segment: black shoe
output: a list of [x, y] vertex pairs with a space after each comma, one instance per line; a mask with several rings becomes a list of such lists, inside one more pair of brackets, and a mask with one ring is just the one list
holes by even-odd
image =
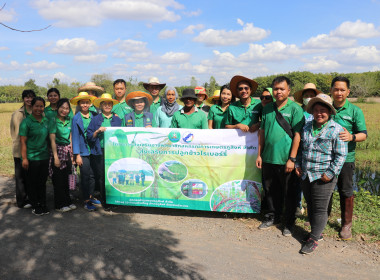
[[315, 249], [316, 249], [318, 245], [317, 241], [316, 241], [311, 238], [310, 237], [302, 247], [300, 251], [300, 253], [305, 254], [309, 254], [313, 253]]
[[46, 207], [48, 206], [42, 206], [41, 209], [42, 207], [43, 214], [48, 215], [46, 214], [50, 214], [50, 212], [48, 208]]
[[[306, 243], [309, 239], [310, 237], [310, 233], [309, 233], [302, 239], [302, 243]], [[323, 234], [321, 234], [317, 241], [323, 241]]]
[[280, 223], [281, 222], [277, 219], [275, 219], [273, 214], [268, 214], [266, 215], [265, 216], [266, 220], [258, 227], [259, 229], [264, 230], [268, 229], [273, 226]]
[[285, 227], [282, 232], [282, 234], [283, 236], [288, 237], [292, 235], [292, 228], [290, 227]]
[[32, 209], [32, 213], [37, 216], [42, 216], [44, 214], [42, 208], [38, 206], [36, 208]]

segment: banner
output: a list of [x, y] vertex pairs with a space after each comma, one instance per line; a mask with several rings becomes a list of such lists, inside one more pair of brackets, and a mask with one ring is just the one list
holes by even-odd
[[188, 209], [210, 211], [249, 213], [260, 213], [262, 188], [261, 181], [261, 171], [255, 167], [258, 141], [257, 133], [244, 133], [239, 130], [230, 129], [212, 130], [157, 128], [123, 128], [107, 128], [105, 135], [105, 165], [106, 199], [108, 204]]

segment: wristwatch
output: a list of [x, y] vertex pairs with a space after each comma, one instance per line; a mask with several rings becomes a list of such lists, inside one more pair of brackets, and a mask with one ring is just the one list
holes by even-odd
[[294, 164], [296, 162], [296, 158], [292, 157], [289, 157], [289, 161], [290, 159]]
[[356, 135], [354, 134], [352, 134], [352, 138], [353, 137], [351, 142], [355, 142], [356, 140]]

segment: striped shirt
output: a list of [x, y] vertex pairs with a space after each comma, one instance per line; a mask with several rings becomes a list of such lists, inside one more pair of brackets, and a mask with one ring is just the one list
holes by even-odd
[[345, 161], [348, 149], [347, 147], [347, 143], [339, 139], [339, 133], [343, 131], [343, 127], [332, 120], [330, 120], [324, 128], [315, 136], [313, 136], [313, 121], [306, 123], [301, 134], [302, 139], [302, 143], [300, 147], [300, 151], [302, 156], [297, 158], [297, 167], [302, 166], [302, 179], [304, 180], [307, 175], [311, 183], [312, 182], [321, 178], [324, 173], [331, 180], [334, 176], [338, 176]]

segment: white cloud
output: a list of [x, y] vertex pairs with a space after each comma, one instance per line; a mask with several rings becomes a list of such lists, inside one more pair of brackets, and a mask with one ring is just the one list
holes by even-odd
[[119, 39], [112, 43], [118, 46], [119, 51], [136, 52], [145, 51], [147, 43], [146, 42], [128, 39], [129, 40], [121, 40]]
[[270, 43], [262, 45], [256, 44], [249, 44], [249, 50], [245, 53], [241, 54], [239, 57], [240, 60], [257, 62], [258, 61], [273, 61], [286, 60], [290, 58], [296, 57], [301, 55], [302, 51], [294, 44], [287, 45], [279, 41], [275, 41]]
[[333, 31], [332, 30], [331, 35], [336, 36], [351, 38], [365, 38], [380, 37], [380, 29], [374, 27], [376, 26], [372, 23], [367, 23], [360, 21], [362, 20], [357, 20], [356, 22], [352, 22], [348, 21], [344, 22]]
[[191, 56], [189, 53], [177, 52], [168, 52], [161, 56], [162, 63], [171, 64], [175, 64], [188, 62], [190, 60]]
[[55, 47], [53, 47], [50, 51], [51, 53], [60, 54], [71, 54], [75, 55], [86, 54], [95, 52], [98, 48], [96, 42], [92, 40], [87, 40], [84, 38], [75, 38], [71, 39], [65, 39], [59, 40], [55, 43]]
[[326, 58], [326, 56], [315, 56], [317, 57], [313, 57], [312, 60], [305, 64], [303, 68], [306, 70], [313, 71], [332, 71], [337, 69], [342, 66], [341, 65], [341, 64], [336, 61]]
[[345, 48], [350, 47], [356, 44], [356, 40], [354, 39], [349, 39], [325, 34], [321, 34], [314, 37], [312, 37], [304, 43], [302, 45], [303, 48], [308, 49], [328, 49], [341, 48]]
[[208, 46], [217, 46], [238, 45], [242, 43], [246, 43], [250, 42], [259, 41], [268, 36], [269, 36], [270, 32], [269, 30], [265, 30], [254, 26], [253, 23], [245, 23], [242, 30], [228, 30], [230, 31], [222, 30], [208, 29], [201, 32], [198, 36], [193, 39], [193, 41], [202, 43]]
[[[0, 22], [11, 22], [15, 20], [16, 12], [15, 13], [14, 9], [7, 9], [3, 8], [0, 12]], [[1, 2], [0, 6], [0, 10], [1, 9], [5, 2]]]
[[107, 58], [107, 55], [103, 54], [96, 54], [92, 55], [86, 55], [76, 56], [74, 57], [74, 61], [78, 62], [93, 63], [100, 63], [104, 62]]
[[24, 63], [22, 64], [17, 61], [11, 61], [9, 64], [3, 63], [0, 64], [0, 69], [5, 69], [11, 71], [16, 71], [27, 70], [29, 71], [35, 69], [49, 70], [58, 68], [63, 67], [54, 62], [49, 62], [45, 60], [41, 61], [34, 62], [28, 63]]
[[30, 51], [26, 51], [25, 53], [27, 56], [31, 56], [34, 54]]
[[242, 26], [244, 26], [244, 22], [239, 18], [238, 17], [237, 22], [238, 24]]
[[196, 30], [200, 30], [204, 28], [204, 25], [202, 24], [198, 24], [196, 25], [190, 25], [185, 28], [182, 32], [182, 33], [187, 34], [194, 34], [195, 29]]
[[195, 17], [201, 15], [202, 11], [202, 10], [199, 9], [195, 11], [185, 12], [184, 13], [185, 15], [189, 17]]
[[380, 50], [378, 49], [374, 46], [361, 46], [354, 48], [350, 48], [343, 50], [342, 51], [340, 56], [341, 60], [347, 62], [352, 63], [365, 64], [369, 64], [371, 65], [380, 63]]
[[175, 29], [173, 30], [164, 30], [159, 33], [158, 36], [159, 39], [166, 39], [175, 37], [177, 33], [177, 30]]
[[162, 70], [161, 66], [158, 64], [154, 64], [151, 63], [147, 64], [138, 64], [134, 67], [136, 70], [143, 71], [160, 70]]
[[0, 51], [4, 51], [9, 50], [9, 48], [4, 46], [2, 47], [0, 47]]
[[163, 21], [167, 21], [171, 22], [178, 21], [181, 17], [172, 10], [183, 9], [183, 5], [173, 0], [147, 0], [143, 1], [135, 0], [105, 0], [101, 1], [85, 0], [34, 0], [33, 5], [42, 17], [48, 20], [56, 21], [56, 25], [60, 27], [96, 26], [98, 26], [105, 20], [109, 20], [116, 19], [128, 21], [151, 21], [156, 22]]

